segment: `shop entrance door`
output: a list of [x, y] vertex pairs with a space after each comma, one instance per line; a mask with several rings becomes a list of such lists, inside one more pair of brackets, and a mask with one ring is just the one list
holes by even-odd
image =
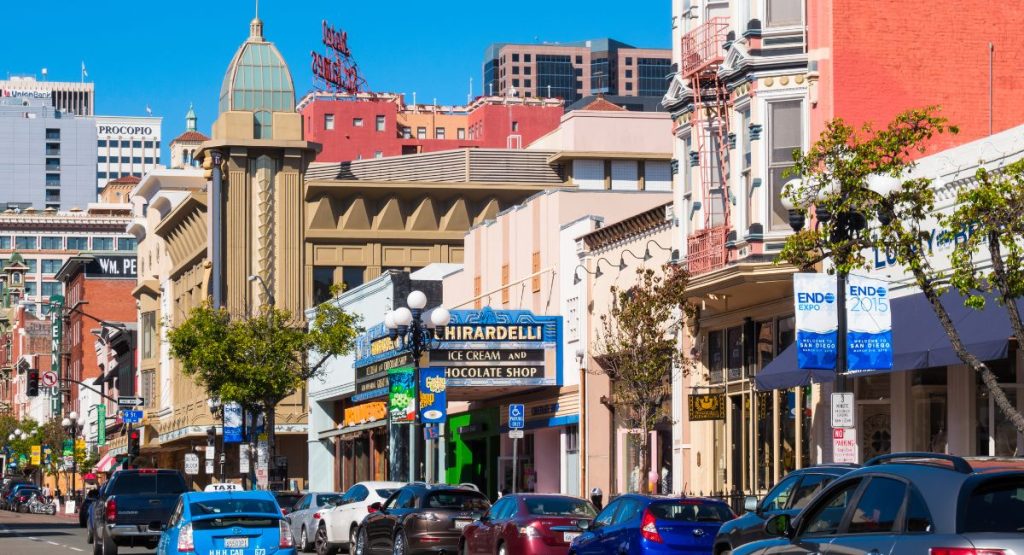
[[[498, 492], [512, 492], [513, 473], [512, 456], [503, 456], [498, 458], [498, 475], [499, 479], [498, 488]], [[516, 485], [516, 491], [520, 493], [528, 491], [526, 480], [528, 478], [524, 470], [528, 469], [532, 469], [532, 457], [524, 455], [517, 456], [517, 465], [519, 473]]]
[[858, 406], [858, 432], [860, 447], [860, 462], [862, 463], [878, 455], [891, 453], [891, 404], [887, 401], [859, 401]]

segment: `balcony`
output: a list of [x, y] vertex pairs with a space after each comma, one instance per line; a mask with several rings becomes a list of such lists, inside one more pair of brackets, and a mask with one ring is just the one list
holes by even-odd
[[728, 252], [726, 248], [726, 241], [728, 233], [728, 226], [722, 225], [714, 227], [702, 229], [695, 232], [688, 237], [687, 257], [688, 269], [691, 275], [696, 276], [711, 272], [724, 267], [728, 261]]
[[726, 41], [729, 26], [728, 17], [711, 18], [682, 37], [681, 54], [681, 76], [687, 76], [694, 75], [720, 63], [724, 60], [725, 52], [723, 45]]

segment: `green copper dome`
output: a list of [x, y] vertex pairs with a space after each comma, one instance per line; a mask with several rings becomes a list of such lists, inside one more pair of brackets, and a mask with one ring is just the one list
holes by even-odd
[[220, 93], [219, 111], [246, 111], [255, 113], [255, 138], [272, 138], [272, 112], [295, 112], [295, 95], [293, 82], [288, 66], [274, 45], [263, 38], [263, 23], [257, 18], [250, 23], [250, 35], [237, 51], [226, 72]]

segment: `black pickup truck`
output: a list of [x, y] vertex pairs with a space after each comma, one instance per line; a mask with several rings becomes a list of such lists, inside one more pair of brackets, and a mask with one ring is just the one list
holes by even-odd
[[93, 529], [95, 533], [93, 544], [94, 555], [116, 555], [120, 546], [155, 548], [160, 538], [162, 526], [168, 522], [179, 496], [187, 490], [184, 476], [177, 470], [153, 469], [118, 470], [112, 477], [94, 503], [93, 512]]

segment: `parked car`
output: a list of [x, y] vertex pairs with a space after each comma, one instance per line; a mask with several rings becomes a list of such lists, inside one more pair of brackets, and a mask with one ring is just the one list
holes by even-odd
[[504, 555], [514, 554], [531, 555], [564, 555], [568, 550], [570, 543], [582, 533], [581, 524], [592, 520], [598, 512], [589, 501], [570, 496], [553, 494], [515, 494], [503, 496], [481, 518], [464, 529], [458, 553], [467, 554], [482, 553]]
[[156, 469], [129, 469], [116, 471], [101, 494], [94, 503], [98, 510], [93, 513], [93, 555], [116, 555], [119, 547], [123, 546], [155, 548], [160, 538], [162, 527], [168, 522], [179, 496], [188, 490], [183, 476], [178, 470]]
[[711, 554], [714, 537], [721, 525], [735, 517], [729, 506], [720, 500], [703, 498], [679, 498], [631, 494], [625, 494], [614, 499], [589, 523], [584, 525], [586, 531], [572, 542], [568, 553], [576, 555], [596, 555], [628, 553], [632, 555], [684, 552]]
[[371, 511], [359, 527], [356, 540], [356, 553], [363, 555], [375, 554], [402, 555], [421, 552], [438, 553], [455, 553], [464, 528], [482, 516], [491, 506], [484, 494], [473, 490], [445, 485], [408, 484], [396, 491], [383, 504], [375, 503], [370, 506]]
[[321, 512], [320, 522], [314, 532], [315, 549], [318, 555], [332, 555], [342, 548], [346, 548], [350, 553], [354, 553], [356, 533], [359, 525], [369, 513], [371, 505], [384, 502], [396, 491], [405, 484], [398, 482], [370, 482], [359, 482], [350, 487], [335, 506]]
[[968, 458], [931, 453], [895, 453], [872, 458], [861, 468], [838, 478], [817, 496], [796, 517], [783, 513], [771, 517], [765, 524], [766, 532], [775, 538], [751, 543], [734, 550], [733, 555], [835, 553], [846, 555], [881, 554], [906, 555], [1000, 555], [1024, 552], [1024, 459]]
[[290, 510], [301, 497], [302, 499], [303, 493], [295, 491], [273, 491], [276, 500], [282, 510], [282, 514], [287, 515]]
[[286, 520], [291, 528], [291, 532], [297, 541], [297, 550], [301, 552], [311, 551], [313, 546], [312, 541], [321, 518], [321, 513], [334, 506], [342, 497], [342, 493], [328, 492], [310, 492], [302, 496], [287, 512]]
[[29, 487], [17, 488], [11, 497], [10, 504], [12, 510], [16, 512], [29, 512], [28, 503], [36, 494], [41, 494], [41, 490], [35, 486]]
[[751, 542], [768, 538], [763, 524], [774, 515], [784, 513], [794, 516], [809, 503], [814, 496], [835, 479], [855, 469], [856, 465], [837, 465], [814, 466], [794, 471], [787, 475], [759, 502], [753, 497], [747, 497], [745, 501], [745, 514], [722, 525], [714, 541], [714, 555], [728, 555], [736, 548]]
[[17, 510], [13, 505], [14, 498], [20, 490], [28, 488], [33, 489], [38, 489], [38, 486], [30, 482], [21, 482], [13, 485], [8, 491], [3, 499], [4, 508], [8, 510]]
[[80, 527], [84, 528], [88, 525], [89, 513], [93, 504], [98, 496], [99, 490], [97, 487], [92, 489], [88, 490], [81, 504], [78, 509], [78, 519]]
[[180, 496], [173, 509], [169, 522], [165, 525], [157, 546], [157, 555], [178, 555], [182, 553], [209, 554], [244, 554], [259, 553], [269, 555], [296, 555], [294, 540], [274, 495], [266, 491], [230, 491], [226, 492], [189, 492]]
[[3, 478], [2, 486], [0, 484], [0, 508], [7, 509], [6, 500], [14, 488], [19, 485], [33, 485], [31, 481], [25, 478], [13, 477]]
[[94, 540], [96, 536], [95, 525], [97, 521], [97, 513], [105, 510], [105, 507], [97, 501], [105, 496], [105, 490], [110, 481], [100, 486], [97, 492], [97, 497], [90, 506], [87, 518], [86, 526], [87, 530], [87, 536], [86, 540], [87, 544], [93, 544]]

